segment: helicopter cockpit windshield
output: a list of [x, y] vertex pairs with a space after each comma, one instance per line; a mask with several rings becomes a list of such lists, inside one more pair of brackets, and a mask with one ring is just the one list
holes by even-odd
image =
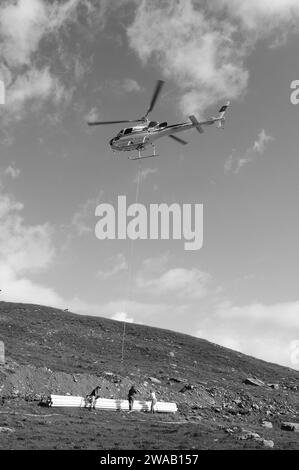
[[126, 135], [131, 134], [133, 129], [131, 128], [127, 128], [125, 129], [124, 130], [124, 135]]

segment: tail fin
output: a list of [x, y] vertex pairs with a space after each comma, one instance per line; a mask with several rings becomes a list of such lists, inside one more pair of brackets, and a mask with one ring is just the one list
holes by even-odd
[[230, 101], [229, 101], [221, 107], [219, 111], [218, 122], [218, 128], [223, 128], [225, 119], [225, 114], [230, 104]]
[[196, 129], [199, 133], [203, 133], [204, 132], [203, 129], [199, 123], [199, 122], [195, 116], [194, 115], [190, 115], [189, 118], [192, 123]]

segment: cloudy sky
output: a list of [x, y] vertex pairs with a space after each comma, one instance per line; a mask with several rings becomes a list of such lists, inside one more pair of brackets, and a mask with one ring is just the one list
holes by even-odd
[[[3, 0], [0, 5], [0, 78], [5, 83], [6, 103], [0, 106], [0, 282], [1, 300], [38, 303], [69, 309], [75, 312], [108, 317], [176, 330], [198, 336], [257, 357], [299, 369], [299, 305], [298, 130], [299, 108], [290, 102], [291, 82], [299, 78], [299, 4], [297, 0], [145, 0]], [[102, 202], [116, 204], [118, 195], [126, 195], [128, 204], [135, 202], [138, 166], [123, 154], [113, 155], [109, 148], [109, 139], [121, 129], [121, 125], [89, 129], [85, 119], [132, 119], [144, 115], [157, 78], [166, 82], [151, 118], [161, 121], [181, 122], [192, 112], [199, 117], [213, 115], [227, 98], [232, 104], [224, 131], [211, 127], [202, 135], [190, 130], [181, 136], [190, 142], [187, 147], [166, 138], [158, 142], [159, 158], [143, 160], [138, 200], [143, 203], [198, 203], [204, 206], [204, 240], [202, 250], [185, 252], [183, 241], [151, 240], [98, 240], [95, 235], [95, 207]]]

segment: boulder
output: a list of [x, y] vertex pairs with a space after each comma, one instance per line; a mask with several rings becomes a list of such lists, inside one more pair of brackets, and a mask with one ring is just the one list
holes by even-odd
[[281, 424], [281, 429], [289, 431], [298, 432], [299, 432], [299, 423], [284, 422], [282, 423]]
[[273, 389], [278, 390], [279, 388], [279, 384], [276, 384], [270, 383], [267, 385]]
[[246, 440], [251, 439], [258, 440], [258, 442], [261, 438], [259, 434], [251, 431], [245, 431], [244, 429], [244, 434], [242, 434], [239, 438], [239, 440]]
[[265, 385], [264, 382], [259, 379], [250, 377], [251, 378], [246, 378], [244, 381], [245, 384], [253, 385], [254, 386], [261, 386]]
[[273, 428], [273, 424], [271, 422], [267, 421], [263, 421], [262, 424], [263, 427], [268, 429], [272, 429]]
[[154, 377], [150, 377], [148, 378], [152, 383], [161, 384], [161, 381], [158, 379]]
[[14, 432], [14, 429], [7, 427], [0, 427], [0, 433], [10, 433]]
[[262, 440], [262, 442], [264, 446], [265, 447], [269, 448], [273, 448], [274, 446], [274, 441], [270, 440], [264, 440], [266, 439]]

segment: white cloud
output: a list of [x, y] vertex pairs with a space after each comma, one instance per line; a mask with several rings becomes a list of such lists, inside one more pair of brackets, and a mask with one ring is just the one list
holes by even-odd
[[63, 2], [59, 2], [55, 1], [51, 3], [44, 0], [17, 0], [13, 2], [6, 2], [0, 8], [0, 36], [2, 40], [1, 55], [4, 57], [7, 64], [12, 67], [18, 67], [31, 64], [32, 56], [38, 50], [41, 40], [50, 33], [56, 33], [65, 24], [75, 19], [73, 18], [80, 3], [80, 0], [67, 0]]
[[12, 278], [21, 273], [26, 272], [37, 271], [47, 267], [52, 260], [54, 255], [54, 250], [51, 244], [51, 229], [48, 224], [29, 226], [25, 225], [24, 220], [20, 214], [23, 209], [23, 205], [8, 195], [0, 193], [0, 251], [1, 269]]
[[242, 157], [238, 157], [231, 154], [226, 160], [224, 166], [224, 171], [226, 174], [232, 171], [236, 174], [238, 174], [242, 167], [247, 164], [255, 160], [259, 155], [263, 155], [266, 149], [266, 145], [275, 139], [271, 136], [266, 134], [265, 130], [263, 128], [259, 133], [257, 138], [252, 145], [252, 146], [247, 149], [245, 153]]
[[210, 275], [201, 271], [196, 268], [191, 269], [181, 268], [172, 268], [157, 277], [146, 279], [141, 273], [137, 278], [137, 287], [147, 293], [154, 295], [171, 295], [189, 300], [192, 299], [200, 299], [206, 296], [208, 291], [207, 286], [210, 280]]
[[46, 305], [59, 308], [69, 308], [78, 313], [97, 315], [103, 314], [99, 304], [88, 303], [76, 298], [67, 299], [57, 293], [55, 289], [32, 280], [31, 276], [45, 271], [52, 266], [55, 259], [55, 250], [53, 244], [53, 229], [48, 223], [32, 225], [27, 224], [22, 216], [23, 204], [17, 201], [10, 195], [4, 192], [0, 185], [0, 281], [1, 297], [2, 301], [19, 302], [25, 302]]
[[[217, 21], [206, 16], [203, 9], [195, 8], [191, 0], [168, 1], [164, 2], [142, 1], [137, 10], [135, 20], [127, 31], [130, 44], [144, 63], [153, 56], [161, 67], [165, 76], [174, 79], [178, 84], [181, 90], [180, 108], [185, 113], [201, 112], [207, 107], [215, 103], [221, 99], [236, 98], [246, 89], [248, 74], [243, 65], [244, 46], [240, 44], [237, 48], [233, 40], [235, 29], [228, 21]], [[138, 41], [134, 40], [138, 36]]]
[[252, 0], [249, 2], [246, 0], [217, 0], [212, 7], [225, 7], [231, 16], [242, 21], [243, 25], [250, 30], [257, 30], [260, 35], [269, 35], [269, 31], [279, 27], [283, 28], [297, 21], [299, 16], [299, 5], [297, 0]]
[[129, 323], [134, 323], [134, 319], [127, 314], [126, 312], [116, 312], [111, 318], [118, 321]]
[[58, 79], [51, 74], [48, 68], [46, 68], [41, 70], [33, 69], [19, 76], [11, 86], [7, 89], [6, 107], [6, 111], [15, 118], [20, 116], [24, 108], [24, 106], [27, 102], [35, 100], [35, 106], [41, 106], [47, 99], [52, 98], [53, 101], [57, 103], [61, 101], [65, 96], [65, 92], [64, 88], [60, 83]]
[[[200, 329], [196, 335], [222, 345], [265, 360], [285, 365], [294, 368], [291, 355], [292, 341], [299, 340], [299, 301], [294, 302], [284, 303], [272, 305], [254, 304], [242, 306], [235, 306], [229, 302], [219, 305], [200, 320]], [[297, 367], [299, 370], [299, 363]]]
[[0, 27], [2, 43], [1, 51], [9, 66], [18, 66], [30, 63], [32, 52], [36, 51], [45, 29], [48, 23], [47, 12], [44, 2], [37, 0], [20, 0], [13, 3], [5, 3], [0, 10]]
[[4, 175], [9, 176], [13, 179], [17, 179], [18, 178], [20, 174], [20, 170], [14, 166], [14, 163], [13, 165], [9, 165], [4, 171]]
[[59, 296], [52, 289], [32, 281], [27, 277], [33, 274], [38, 273], [48, 268], [53, 261], [55, 253], [52, 243], [52, 229], [49, 224], [27, 225], [24, 220], [21, 214], [23, 210], [23, 204], [14, 200], [10, 195], [0, 192], [0, 273], [1, 299], [9, 301], [15, 301], [30, 302], [57, 305], [60, 300]]
[[[53, 101], [56, 105], [62, 101], [67, 102], [73, 91], [71, 86], [64, 87], [55, 71], [46, 64], [41, 51], [43, 40], [48, 38], [57, 39], [61, 29], [70, 23], [78, 20], [77, 15], [79, 7], [87, 7], [86, 14], [94, 15], [94, 8], [92, 0], [66, 0], [62, 2], [56, 0], [50, 3], [44, 0], [18, 0], [9, 2], [2, 2], [0, 9], [0, 76], [4, 78], [7, 97], [6, 106], [1, 109], [1, 114], [11, 119], [23, 117], [20, 113], [23, 109], [26, 102], [35, 99], [35, 105], [40, 106], [48, 99]], [[74, 78], [82, 77], [82, 69], [78, 61], [75, 65]], [[57, 47], [55, 55], [59, 55], [59, 47]], [[67, 66], [66, 59], [63, 65]]]
[[277, 1], [219, 0], [204, 2], [200, 0], [165, 0], [161, 2], [154, 0], [143, 0], [136, 6], [136, 14], [132, 23], [127, 29], [129, 44], [144, 64], [150, 61], [159, 65], [165, 77], [175, 81], [180, 89], [179, 104], [181, 111], [185, 114], [196, 113], [200, 115], [205, 109], [221, 100], [236, 99], [246, 92], [249, 74], [244, 63], [260, 38], [267, 39], [269, 45], [280, 43], [277, 39], [298, 27], [299, 5], [297, 0]]
[[127, 78], [126, 80], [125, 78], [121, 84], [121, 85], [124, 91], [129, 93], [132, 92], [139, 92], [143, 89], [141, 87], [137, 82], [137, 81], [133, 79]]
[[126, 78], [124, 79], [112, 79], [108, 81], [106, 81], [104, 85], [99, 86], [99, 90], [101, 90], [105, 95], [107, 92], [111, 92], [117, 96], [118, 95], [123, 95], [127, 93], [140, 93], [143, 89], [136, 80], [130, 78]]
[[75, 229], [79, 236], [86, 234], [93, 233], [95, 226], [95, 221], [91, 221], [94, 216], [96, 207], [100, 202], [103, 196], [103, 191], [100, 191], [99, 195], [95, 198], [88, 199], [87, 201], [79, 205], [78, 209], [72, 218], [71, 224]]
[[110, 260], [110, 264], [114, 265], [113, 266], [112, 268], [105, 270], [98, 270], [96, 276], [99, 278], [105, 279], [110, 278], [124, 271], [128, 271], [128, 264], [125, 257], [122, 253], [119, 253]]
[[100, 113], [97, 107], [93, 107], [85, 116], [85, 120], [88, 122], [89, 121], [96, 121], [100, 120]]
[[144, 259], [142, 263], [142, 269], [143, 273], [155, 274], [161, 273], [166, 270], [167, 265], [170, 260], [170, 255], [167, 251], [167, 253], [161, 254], [158, 256], [147, 258]]
[[232, 154], [228, 156], [226, 160], [224, 166], [224, 172], [225, 174], [229, 173], [232, 168], [234, 160], [234, 158]]

